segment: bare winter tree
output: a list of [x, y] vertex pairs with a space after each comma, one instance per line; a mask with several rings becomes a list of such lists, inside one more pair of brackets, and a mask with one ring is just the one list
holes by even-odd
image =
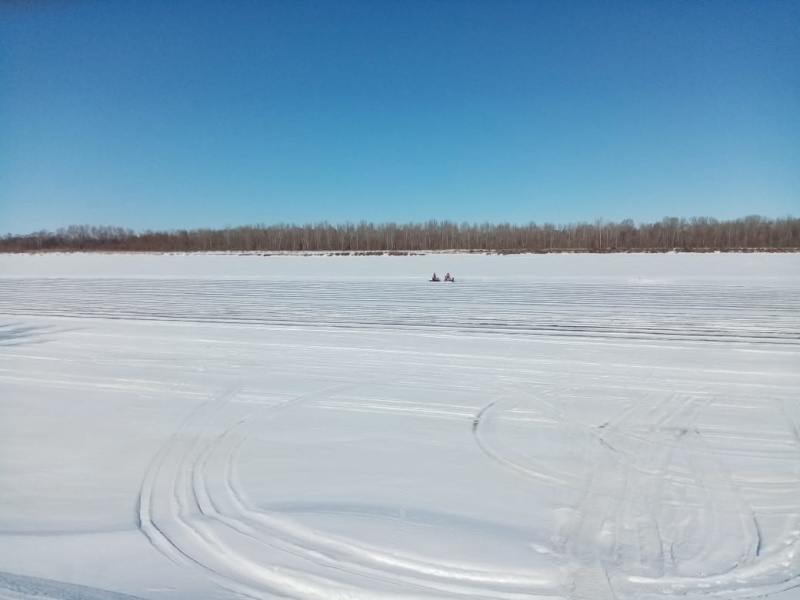
[[281, 223], [273, 225], [260, 224], [214, 230], [210, 229], [136, 232], [121, 227], [73, 225], [51, 232], [42, 230], [26, 235], [7, 235], [0, 239], [0, 252], [83, 251], [184, 252], [230, 251], [267, 253], [284, 251], [346, 253], [391, 252], [399, 253], [441, 250], [485, 251], [506, 253], [529, 252], [605, 252], [724, 251], [800, 251], [800, 219], [789, 217], [773, 219], [752, 215], [741, 219], [722, 221], [707, 217], [682, 218], [668, 217], [656, 223], [635, 224], [630, 218], [619, 222], [598, 220], [593, 223], [552, 224], [462, 223], [432, 220], [422, 223], [386, 223], [377, 225], [366, 221], [333, 225], [327, 222], [301, 225]]

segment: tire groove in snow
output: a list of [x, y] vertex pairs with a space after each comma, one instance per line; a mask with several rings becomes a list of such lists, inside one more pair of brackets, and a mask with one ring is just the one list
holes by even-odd
[[[800, 523], [779, 549], [763, 553], [760, 529], [753, 509], [744, 498], [741, 483], [734, 478], [723, 462], [726, 454], [705, 440], [699, 418], [714, 406], [713, 397], [660, 394], [625, 410], [596, 429], [576, 423], [556, 407], [561, 390], [529, 394], [518, 388], [506, 397], [493, 400], [480, 409], [472, 421], [473, 438], [484, 453], [495, 462], [524, 477], [574, 490], [577, 496], [571, 508], [557, 509], [554, 551], [562, 557], [573, 584], [563, 590], [564, 597], [579, 600], [687, 594], [748, 598], [800, 587]], [[585, 474], [581, 482], [576, 473], [561, 479], [540, 469], [540, 463], [520, 462], [495, 446], [493, 423], [514, 409], [514, 394], [522, 396], [552, 419], [561, 420], [560, 429], [587, 447]], [[670, 494], [691, 489], [703, 504], [665, 504], [665, 492]], [[800, 431], [783, 404], [777, 410], [786, 415], [795, 445], [791, 449], [796, 461], [800, 456]], [[627, 430], [640, 422], [651, 424], [651, 436], [630, 436]], [[676, 542], [697, 539], [702, 544], [677, 556]], [[681, 522], [680, 513], [689, 519], [680, 533], [674, 525]], [[727, 567], [722, 567], [720, 550], [728, 557]], [[679, 515], [662, 514], [664, 510], [679, 511]], [[603, 479], [596, 479], [595, 473], [603, 473]], [[657, 441], [667, 435], [668, 442]]]
[[[208, 426], [223, 406], [234, 395], [229, 392], [199, 407], [156, 457], [142, 487], [140, 510], [141, 529], [157, 549], [181, 566], [204, 574], [213, 582], [234, 592], [257, 598], [265, 593], [300, 598], [327, 598], [336, 589], [351, 598], [406, 597], [405, 593], [382, 593], [375, 590], [365, 591], [332, 578], [305, 575], [287, 568], [271, 568], [256, 560], [258, 545], [280, 551], [346, 575], [393, 585], [401, 582], [419, 589], [410, 598], [432, 597], [513, 598], [531, 597], [535, 588], [549, 593], [548, 581], [520, 574], [505, 576], [492, 572], [483, 573], [441, 563], [435, 565], [375, 548], [371, 548], [302, 527], [250, 507], [235, 481], [234, 468], [237, 451], [247, 438], [246, 429], [249, 424], [272, 413], [363, 385], [360, 381], [303, 396], [252, 412], [221, 431]], [[208, 465], [220, 451], [225, 455], [223, 472], [215, 479], [215, 488], [224, 492], [213, 492], [207, 480]], [[253, 543], [233, 546], [224, 539], [232, 535], [255, 542], [255, 552], [252, 556], [240, 548], [254, 548]], [[211, 442], [199, 444], [200, 436], [211, 437]], [[170, 471], [165, 470], [169, 462], [174, 465]]]
[[[164, 379], [184, 382], [169, 388], [170, 399], [199, 403], [153, 458], [142, 481], [136, 513], [140, 530], [157, 550], [185, 570], [241, 597], [348, 598], [528, 598], [546, 596], [562, 599], [753, 598], [800, 586], [800, 433], [796, 417], [797, 375], [787, 368], [800, 348], [800, 298], [796, 288], [768, 285], [737, 286], [670, 283], [651, 285], [507, 282], [467, 281], [446, 288], [406, 281], [299, 281], [295, 279], [0, 279], [0, 314], [21, 316], [8, 330], [24, 333], [28, 317], [82, 320], [83, 329], [30, 329], [28, 338], [2, 340], [1, 384], [12, 391], [42, 388], [41, 392], [91, 390], [98, 394], [137, 394], [151, 399], [164, 390]], [[337, 532], [347, 518], [327, 529], [310, 525], [337, 515], [388, 518], [337, 498], [317, 513], [295, 481], [277, 496], [300, 493], [299, 503], [267, 504], [259, 485], [245, 469], [270, 432], [308, 416], [327, 424], [361, 422], [359, 413], [373, 413], [374, 421], [451, 433], [466, 446], [458, 461], [476, 458], [474, 485], [502, 482], [513, 501], [519, 526], [506, 527], [506, 514], [492, 514], [482, 523], [499, 528], [497, 537], [547, 556], [541, 574], [533, 560], [517, 568], [480, 557], [474, 564], [400, 548], [410, 527], [427, 523], [418, 515], [397, 517], [397, 545]], [[389, 365], [404, 376], [392, 391], [403, 391], [403, 400], [360, 378], [362, 372], [379, 373]], [[230, 381], [232, 357], [251, 380], [208, 396], [208, 382]], [[275, 392], [260, 371], [266, 356], [283, 358]], [[139, 345], [135, 353], [103, 353], [123, 330]], [[197, 357], [158, 348], [173, 339], [210, 351]], [[502, 506], [503, 495], [485, 497], [468, 511]], [[449, 369], [447, 380], [432, 383], [429, 376], [442, 367]], [[322, 389], [306, 395], [309, 371]], [[70, 373], [89, 351], [84, 375]], [[498, 352], [469, 351], [480, 343]], [[157, 373], [137, 378], [130, 370]], [[108, 367], [108, 379], [93, 375]], [[327, 361], [350, 351], [348, 359]], [[294, 517], [306, 509], [312, 517]]]
[[[448, 289], [447, 303], [441, 304], [441, 290], [431, 286], [381, 281], [370, 283], [328, 281], [317, 283], [287, 280], [221, 280], [107, 279], [95, 282], [88, 297], [83, 280], [61, 279], [0, 279], [0, 313], [21, 316], [25, 315], [268, 325], [302, 327], [363, 328], [379, 326], [404, 330], [424, 329], [592, 337], [607, 339], [652, 339], [783, 344], [789, 347], [800, 345], [800, 305], [792, 288], [750, 288], [686, 285], [662, 285], [645, 288], [635, 285], [505, 283], [502, 296], [496, 295], [496, 284], [472, 282]], [[487, 319], [486, 306], [493, 307], [494, 317]], [[571, 314], [568, 324], [564, 321], [565, 312]]]

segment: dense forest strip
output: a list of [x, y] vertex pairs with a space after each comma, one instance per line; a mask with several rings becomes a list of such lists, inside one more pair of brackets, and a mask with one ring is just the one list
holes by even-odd
[[632, 221], [581, 223], [564, 225], [544, 224], [475, 224], [433, 220], [422, 223], [346, 223], [333, 225], [326, 222], [302, 225], [286, 224], [241, 226], [228, 228], [137, 232], [122, 227], [74, 225], [53, 231], [41, 231], [24, 235], [7, 234], [0, 239], [0, 252], [81, 251], [182, 252], [232, 251], [245, 252], [406, 252], [450, 250], [514, 253], [521, 252], [732, 251], [794, 251], [800, 249], [800, 219], [791, 217], [772, 219], [756, 216], [731, 220], [720, 220], [705, 217], [685, 218], [666, 218], [656, 223], [636, 224]]

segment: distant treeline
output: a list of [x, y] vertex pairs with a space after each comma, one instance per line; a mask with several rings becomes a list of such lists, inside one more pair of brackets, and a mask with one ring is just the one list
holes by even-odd
[[783, 251], [800, 249], [800, 219], [791, 217], [772, 219], [756, 216], [732, 220], [719, 220], [712, 218], [666, 218], [656, 223], [636, 224], [632, 221], [581, 223], [565, 225], [543, 224], [474, 224], [432, 220], [427, 222], [399, 224], [348, 223], [333, 225], [325, 222], [300, 226], [291, 224], [258, 225], [229, 228], [139, 232], [119, 227], [74, 225], [54, 231], [41, 231], [25, 235], [7, 235], [0, 240], [0, 252], [77, 251], [180, 252], [232, 251], [239, 252], [406, 252], [448, 250], [503, 252], [612, 252], [639, 251], [731, 251], [764, 250]]

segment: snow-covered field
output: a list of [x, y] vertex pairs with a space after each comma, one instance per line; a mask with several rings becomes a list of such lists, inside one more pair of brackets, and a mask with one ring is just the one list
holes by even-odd
[[[0, 598], [122, 599], [269, 598], [551, 598], [581, 600], [680, 598], [800, 598], [800, 254], [453, 256], [380, 257], [53, 255], [0, 257]], [[456, 284], [427, 282], [433, 270], [455, 274]]]

